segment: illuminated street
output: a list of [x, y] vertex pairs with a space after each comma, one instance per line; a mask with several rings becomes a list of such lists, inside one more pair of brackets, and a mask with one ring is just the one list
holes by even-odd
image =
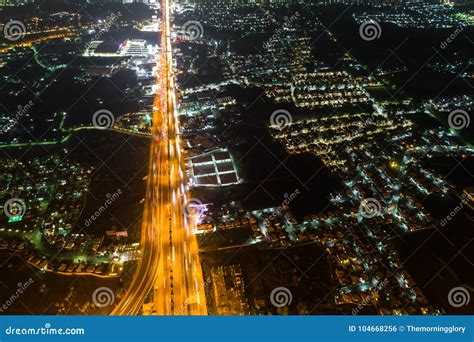
[[184, 161], [181, 152], [176, 106], [176, 91], [173, 73], [170, 14], [171, 10], [169, 0], [162, 0], [161, 47], [158, 64], [160, 69], [157, 79], [159, 91], [156, 97], [153, 118], [153, 141], [150, 153], [150, 164], [141, 243], [143, 247], [143, 258], [139, 262], [135, 276], [125, 296], [114, 310], [113, 314], [130, 315], [139, 314], [145, 298], [149, 292], [153, 290], [154, 306], [153, 313], [159, 315], [203, 315], [207, 314], [204, 293], [203, 280], [196, 239], [194, 235], [195, 226], [193, 222], [185, 217], [187, 197], [185, 185]]

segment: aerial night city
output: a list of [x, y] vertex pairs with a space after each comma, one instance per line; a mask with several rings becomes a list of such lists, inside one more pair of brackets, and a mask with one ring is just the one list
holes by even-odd
[[[0, 316], [12, 317], [151, 316], [158, 317], [184, 316], [315, 317], [359, 317], [382, 316], [473, 317], [474, 305], [474, 116], [474, 0], [0, 0]], [[438, 332], [439, 323], [432, 330], [406, 325], [407, 333]], [[358, 324], [343, 331], [366, 332]], [[406, 326], [393, 325], [399, 334]]]

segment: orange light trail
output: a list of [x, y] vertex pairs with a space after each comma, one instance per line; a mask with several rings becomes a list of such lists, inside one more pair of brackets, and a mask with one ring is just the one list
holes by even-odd
[[170, 5], [169, 0], [162, 0], [161, 47], [158, 59], [159, 71], [157, 77], [158, 90], [154, 103], [152, 132], [154, 137], [150, 152], [150, 162], [145, 209], [143, 218], [141, 244], [142, 248], [142, 258], [138, 263], [136, 272], [126, 293], [113, 311], [113, 315], [133, 315], [139, 313], [148, 294], [153, 293], [153, 313], [159, 315], [207, 315], [207, 310], [203, 284], [204, 284], [195, 231], [195, 223], [185, 216], [185, 204], [190, 196], [183, 191], [186, 180], [184, 171], [185, 165], [179, 141], [179, 129], [172, 55]]

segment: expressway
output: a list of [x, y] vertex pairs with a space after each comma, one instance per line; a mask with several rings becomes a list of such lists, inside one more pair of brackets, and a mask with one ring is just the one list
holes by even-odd
[[189, 196], [186, 190], [186, 176], [184, 158], [181, 153], [178, 114], [176, 104], [176, 90], [173, 67], [171, 36], [171, 16], [170, 0], [162, 0], [161, 47], [158, 59], [158, 73], [157, 78], [158, 90], [154, 103], [152, 132], [154, 137], [150, 151], [150, 163], [147, 181], [147, 192], [143, 217], [141, 241], [142, 257], [138, 263], [134, 276], [126, 293], [113, 310], [111, 315], [135, 315], [140, 313], [146, 298], [152, 298], [152, 313], [158, 315], [207, 315], [207, 310], [204, 289], [204, 283], [195, 232], [195, 223], [188, 207]]

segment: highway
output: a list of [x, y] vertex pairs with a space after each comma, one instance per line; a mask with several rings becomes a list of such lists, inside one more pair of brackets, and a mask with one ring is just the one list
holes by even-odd
[[153, 116], [153, 139], [150, 151], [150, 163], [141, 238], [142, 257], [139, 261], [134, 276], [126, 293], [113, 310], [111, 315], [134, 315], [139, 314], [148, 295], [153, 300], [152, 313], [158, 315], [206, 315], [207, 311], [204, 290], [204, 283], [195, 232], [195, 223], [192, 217], [188, 217], [186, 207], [189, 197], [186, 188], [186, 171], [181, 149], [178, 115], [176, 104], [176, 88], [173, 68], [171, 26], [171, 10], [169, 0], [162, 0], [161, 47], [158, 58], [159, 71], [157, 76], [158, 92], [155, 98]]

